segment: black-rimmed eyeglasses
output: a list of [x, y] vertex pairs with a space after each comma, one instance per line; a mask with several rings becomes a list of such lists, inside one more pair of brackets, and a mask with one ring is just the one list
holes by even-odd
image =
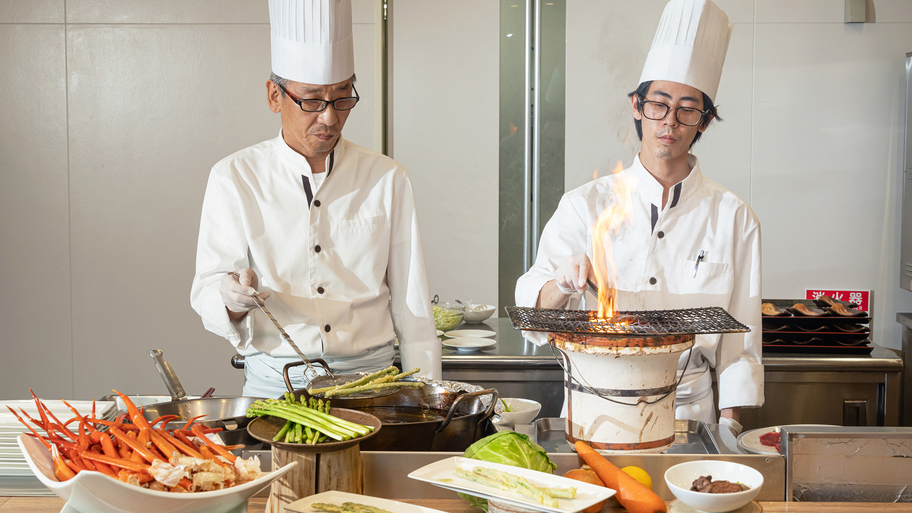
[[[654, 120], [663, 120], [673, 108], [664, 103], [655, 101], [641, 100], [639, 103], [641, 112], [647, 119]], [[687, 126], [694, 126], [699, 125], [703, 117], [709, 112], [690, 107], [674, 107], [676, 120], [681, 124]]]
[[307, 112], [323, 112], [331, 103], [336, 111], [344, 111], [351, 110], [358, 102], [360, 98], [354, 85], [352, 85], [355, 96], [340, 98], [333, 100], [303, 99], [298, 99], [290, 93], [281, 85], [277, 83], [276, 84], [293, 102], [297, 104], [302, 111]]

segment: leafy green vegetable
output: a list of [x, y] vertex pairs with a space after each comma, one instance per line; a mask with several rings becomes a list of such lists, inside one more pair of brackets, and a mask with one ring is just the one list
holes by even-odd
[[437, 305], [433, 305], [432, 308], [435, 320], [436, 328], [442, 331], [446, 331], [451, 330], [457, 326], [462, 321], [464, 314], [463, 312], [448, 309]]
[[502, 399], [500, 399], [503, 405], [503, 411], [506, 412], [511, 412], [511, 410], [508, 404], [501, 398]]
[[[463, 457], [503, 464], [545, 472], [552, 473], [557, 467], [550, 459], [543, 448], [530, 440], [528, 436], [512, 431], [501, 431], [477, 441], [466, 450]], [[474, 506], [487, 512], [487, 500], [459, 492], [459, 496]]]

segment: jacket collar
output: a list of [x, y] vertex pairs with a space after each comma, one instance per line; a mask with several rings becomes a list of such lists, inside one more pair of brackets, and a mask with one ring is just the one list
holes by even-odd
[[[680, 182], [673, 186], [669, 194], [667, 208], [673, 208], [690, 198], [694, 193], [702, 187], [703, 179], [698, 160], [696, 156], [688, 154], [688, 163], [691, 168], [689, 175]], [[646, 200], [658, 207], [661, 206], [663, 187], [656, 179], [642, 164], [637, 153], [630, 168], [629, 172], [638, 179], [637, 194], [644, 196]]]
[[[312, 171], [310, 166], [305, 157], [293, 150], [284, 140], [281, 128], [275, 142], [275, 146], [280, 157], [284, 161], [297, 171], [299, 170], [308, 177], [312, 177]], [[341, 136], [335, 147], [326, 158], [326, 168], [327, 172], [331, 172], [333, 167], [337, 166], [342, 156], [345, 152], [345, 148], [347, 143]]]

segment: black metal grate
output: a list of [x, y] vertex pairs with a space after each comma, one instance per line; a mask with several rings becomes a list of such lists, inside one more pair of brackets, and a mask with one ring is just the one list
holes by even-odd
[[522, 307], [505, 307], [515, 329], [534, 331], [589, 334], [626, 335], [673, 335], [730, 333], [749, 332], [750, 328], [740, 323], [721, 307], [686, 309], [618, 312], [615, 317], [604, 319], [596, 318], [596, 312], [580, 310], [542, 309]]

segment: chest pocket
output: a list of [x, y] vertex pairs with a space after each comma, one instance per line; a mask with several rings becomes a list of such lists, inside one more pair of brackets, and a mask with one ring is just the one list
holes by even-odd
[[370, 269], [376, 264], [384, 264], [381, 266], [385, 271], [389, 248], [390, 231], [387, 219], [383, 214], [376, 216], [341, 220], [331, 229], [338, 254], [344, 264], [351, 264], [357, 262], [365, 264], [365, 269]]
[[[697, 260], [679, 260], [674, 273], [669, 281], [669, 290], [675, 294], [702, 294], [729, 297], [732, 291], [734, 280], [732, 265], [725, 263], [717, 263], [702, 261], [697, 265]], [[696, 276], [694, 271], [696, 265]]]
[[381, 215], [376, 216], [339, 221], [338, 230], [343, 233], [368, 233], [377, 231], [380, 228], [385, 225], [385, 216]]

